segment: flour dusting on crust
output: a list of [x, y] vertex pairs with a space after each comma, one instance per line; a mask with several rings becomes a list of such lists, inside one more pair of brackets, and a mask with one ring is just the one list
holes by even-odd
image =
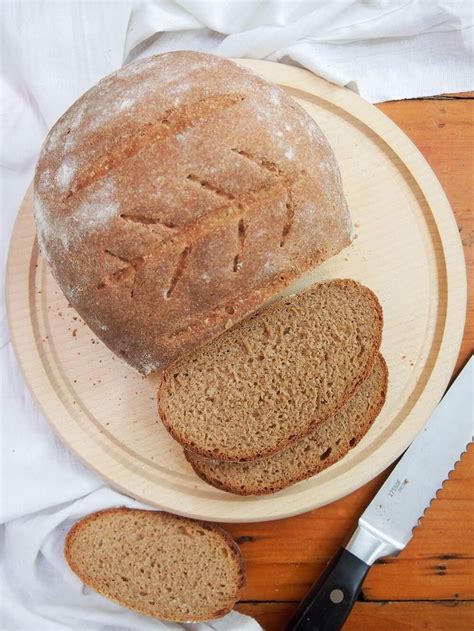
[[75, 172], [75, 161], [72, 159], [66, 159], [60, 166], [56, 174], [55, 180], [58, 187], [61, 191], [67, 191], [69, 188], [73, 179]]
[[34, 208], [39, 245], [66, 297], [96, 333], [116, 354], [145, 374], [162, 368], [211, 339], [258, 308], [298, 276], [349, 244], [352, 230], [336, 160], [325, 137], [309, 114], [280, 88], [228, 60], [193, 52], [164, 53], [132, 64], [104, 78], [68, 109], [51, 130], [41, 152], [35, 179]]
[[113, 181], [105, 181], [90, 194], [87, 200], [83, 201], [73, 212], [54, 213], [49, 210], [39, 194], [35, 194], [34, 203], [34, 211], [40, 248], [42, 252], [47, 252], [47, 242], [58, 239], [66, 252], [72, 242], [78, 242], [89, 234], [105, 228], [109, 220], [118, 215], [120, 206], [114, 193], [115, 191]]

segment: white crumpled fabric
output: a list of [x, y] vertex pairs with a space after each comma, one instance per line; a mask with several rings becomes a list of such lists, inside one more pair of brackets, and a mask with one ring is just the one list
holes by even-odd
[[[190, 49], [210, 52], [229, 57], [256, 57], [300, 65], [336, 83], [350, 87], [372, 102], [474, 89], [472, 66], [473, 34], [472, 3], [468, 0], [438, 0], [234, 1], [165, 0], [153, 2], [112, 1], [0, 2], [0, 93], [1, 257], [4, 271], [9, 239], [19, 203], [32, 177], [40, 146], [50, 126], [78, 96], [109, 72], [137, 58], [169, 50]], [[79, 462], [60, 442], [33, 401], [21, 375], [10, 344], [4, 304], [4, 276], [2, 272], [0, 338], [1, 403], [0, 622], [1, 630], [50, 631], [76, 629], [95, 631], [163, 629], [188, 629], [232, 631], [254, 631], [260, 626], [249, 618], [233, 613], [213, 624], [175, 625], [160, 622], [123, 609], [83, 587], [78, 578], [69, 571], [62, 554], [63, 535], [75, 520], [92, 511], [115, 505], [140, 505], [110, 488], [100, 478]]]
[[144, 631], [171, 631], [185, 629], [189, 631], [257, 631], [262, 628], [253, 620], [236, 612], [232, 612], [223, 618], [209, 623], [179, 624], [164, 622], [125, 609], [85, 587], [78, 577], [70, 571], [63, 557], [64, 538], [72, 524], [83, 516], [104, 507], [119, 505], [140, 508], [149, 508], [103, 485], [90, 493], [63, 504], [55, 504], [51, 508], [27, 515], [7, 524], [3, 529], [2, 558], [0, 569], [2, 608], [1, 630], [61, 631], [72, 629], [91, 631], [139, 630]]

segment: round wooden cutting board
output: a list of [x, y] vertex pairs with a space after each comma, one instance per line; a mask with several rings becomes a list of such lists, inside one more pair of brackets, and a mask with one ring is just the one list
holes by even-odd
[[7, 275], [8, 313], [12, 338], [24, 375], [41, 409], [68, 446], [91, 467], [118, 489], [150, 504], [179, 514], [218, 521], [260, 521], [286, 517], [329, 503], [364, 484], [399, 456], [424, 424], [446, 388], [454, 366], [462, 336], [466, 301], [466, 283], [464, 261], [457, 227], [448, 202], [437, 179], [418, 150], [386, 116], [352, 92], [329, 83], [304, 70], [268, 62], [239, 60], [243, 64], [281, 86], [311, 114], [326, 134], [339, 160], [344, 186], [357, 236], [351, 246], [288, 289], [288, 293], [321, 279], [350, 277], [361, 281], [377, 293], [383, 307], [385, 322], [382, 350], [389, 367], [390, 379], [387, 403], [370, 432], [347, 457], [319, 475], [276, 494], [262, 497], [236, 497], [208, 486], [194, 475], [178, 444], [171, 439], [159, 421], [156, 410], [157, 376], [143, 377], [117, 359], [91, 332], [66, 301], [39, 254], [33, 221], [31, 188], [21, 205], [11, 244]]

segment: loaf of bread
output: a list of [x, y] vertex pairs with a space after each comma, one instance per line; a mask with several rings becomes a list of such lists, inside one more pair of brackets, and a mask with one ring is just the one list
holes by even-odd
[[328, 142], [312, 118], [282, 90], [230, 61], [195, 52], [174, 52], [151, 57], [118, 70], [85, 93], [55, 124], [44, 143], [36, 170], [34, 189], [34, 210], [40, 249], [68, 301], [109, 348], [144, 374], [165, 368], [169, 363], [214, 338], [260, 306], [300, 274], [343, 249], [351, 240], [351, 225], [336, 159]]
[[75, 524], [66, 537], [65, 546], [65, 557], [71, 568], [87, 586], [121, 605], [148, 615], [176, 622], [197, 622], [222, 616], [232, 609], [245, 582], [244, 563], [239, 548], [227, 533], [214, 525], [165, 513], [123, 508], [115, 508], [92, 514]]
[[187, 449], [204, 456], [225, 461], [249, 461], [271, 455], [287, 447], [333, 416], [347, 401], [371, 370], [380, 347], [383, 321], [381, 306], [372, 291], [354, 280], [334, 280], [317, 284], [302, 293], [283, 299], [240, 323], [200, 350], [170, 366], [164, 373], [158, 392], [158, 406], [161, 419], [171, 435]]
[[332, 417], [298, 442], [270, 457], [247, 463], [225, 462], [205, 458], [185, 449], [185, 456], [199, 477], [211, 485], [228, 492], [240, 495], [257, 495], [275, 492], [315, 475], [342, 459], [365, 435], [380, 412], [385, 401], [388, 381], [388, 371], [383, 357], [379, 354], [370, 374], [357, 389], [355, 393], [345, 405]]

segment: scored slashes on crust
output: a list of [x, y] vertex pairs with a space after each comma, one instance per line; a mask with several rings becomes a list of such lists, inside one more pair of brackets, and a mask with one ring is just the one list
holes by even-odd
[[42, 150], [35, 176], [34, 206], [39, 246], [67, 299], [108, 347], [144, 374], [166, 367], [169, 363], [217, 336], [260, 306], [299, 275], [350, 244], [351, 225], [337, 164], [328, 142], [312, 118], [279, 88], [228, 60], [193, 52], [166, 53], [126, 66], [99, 82], [71, 106], [50, 131]]

